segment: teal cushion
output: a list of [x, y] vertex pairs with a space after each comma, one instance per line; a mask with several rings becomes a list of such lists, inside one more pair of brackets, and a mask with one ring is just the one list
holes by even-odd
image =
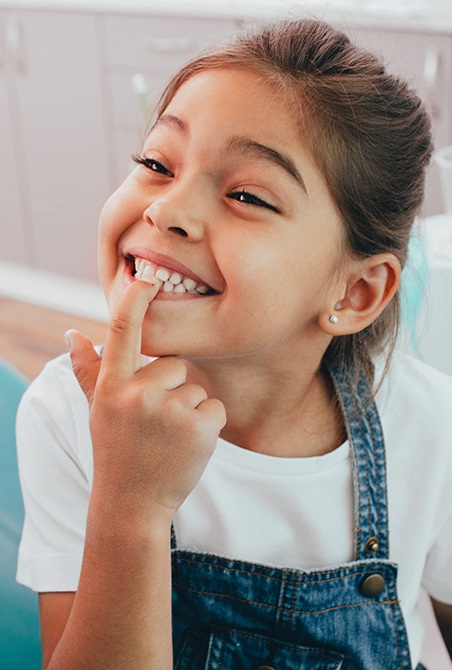
[[27, 384], [26, 379], [4, 361], [0, 360], [0, 667], [4, 670], [37, 670], [41, 668], [41, 648], [39, 636], [39, 629], [37, 595], [15, 581], [17, 555], [24, 515], [23, 505], [18, 476], [15, 440], [15, 420], [18, 404]]

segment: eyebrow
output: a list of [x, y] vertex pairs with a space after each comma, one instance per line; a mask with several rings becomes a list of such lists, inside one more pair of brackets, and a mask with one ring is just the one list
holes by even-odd
[[170, 114], [164, 114], [158, 118], [152, 127], [151, 131], [160, 125], [167, 125], [174, 126], [179, 132], [185, 136], [189, 134], [189, 129], [187, 124], [182, 120], [180, 118]]
[[244, 155], [253, 156], [277, 166], [285, 171], [303, 190], [307, 194], [306, 186], [302, 176], [293, 162], [288, 156], [277, 150], [268, 146], [243, 137], [233, 137], [228, 143], [226, 150], [227, 153], [230, 152]]
[[[305, 194], [307, 194], [307, 189], [303, 177], [291, 159], [283, 153], [275, 149], [245, 137], [236, 136], [230, 139], [224, 151], [225, 154], [232, 153], [250, 156], [263, 160], [282, 169], [301, 187]], [[160, 125], [169, 125], [175, 127], [182, 135], [187, 136], [189, 133], [189, 126], [180, 118], [170, 114], [163, 114], [155, 123], [152, 130]]]

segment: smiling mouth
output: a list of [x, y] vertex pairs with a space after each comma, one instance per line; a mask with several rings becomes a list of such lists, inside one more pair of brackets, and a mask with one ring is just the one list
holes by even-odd
[[159, 291], [165, 293], [184, 294], [188, 294], [200, 296], [205, 296], [217, 294], [217, 292], [205, 283], [197, 282], [193, 279], [181, 273], [161, 265], [157, 265], [145, 259], [138, 257], [128, 256], [126, 259], [130, 268], [131, 274], [135, 279], [146, 281], [146, 278], [157, 277], [162, 283]]

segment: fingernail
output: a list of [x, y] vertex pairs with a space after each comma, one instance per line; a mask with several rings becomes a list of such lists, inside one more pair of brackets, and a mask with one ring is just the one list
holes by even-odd
[[73, 331], [71, 330], [69, 330], [65, 332], [64, 336], [67, 348], [69, 352], [71, 352], [73, 347], [72, 333]]
[[141, 266], [137, 268], [135, 275], [135, 280], [139, 281], [143, 281], [152, 284], [156, 284], [159, 280], [155, 276], [153, 268], [149, 265], [144, 265], [146, 266]]
[[152, 285], [160, 285], [162, 282], [157, 278], [153, 275], [150, 274], [148, 275], [143, 274], [141, 277], [137, 278], [137, 281], [141, 281]]
[[141, 279], [143, 280], [138, 280], [140, 281], [148, 286], [150, 294], [152, 295], [152, 299], [157, 295], [162, 283], [159, 279], [154, 279], [154, 281], [148, 281], [145, 279]]
[[144, 268], [140, 278], [143, 281], [153, 284], [157, 283], [158, 279], [156, 278], [152, 269], [151, 266], [147, 265]]

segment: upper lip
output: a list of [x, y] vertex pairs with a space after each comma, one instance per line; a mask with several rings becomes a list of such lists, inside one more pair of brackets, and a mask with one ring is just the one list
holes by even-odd
[[125, 256], [130, 257], [139, 258], [147, 260], [155, 265], [167, 268], [190, 278], [200, 284], [210, 285], [206, 281], [193, 272], [187, 267], [178, 261], [170, 257], [142, 247], [135, 247], [129, 249]]

